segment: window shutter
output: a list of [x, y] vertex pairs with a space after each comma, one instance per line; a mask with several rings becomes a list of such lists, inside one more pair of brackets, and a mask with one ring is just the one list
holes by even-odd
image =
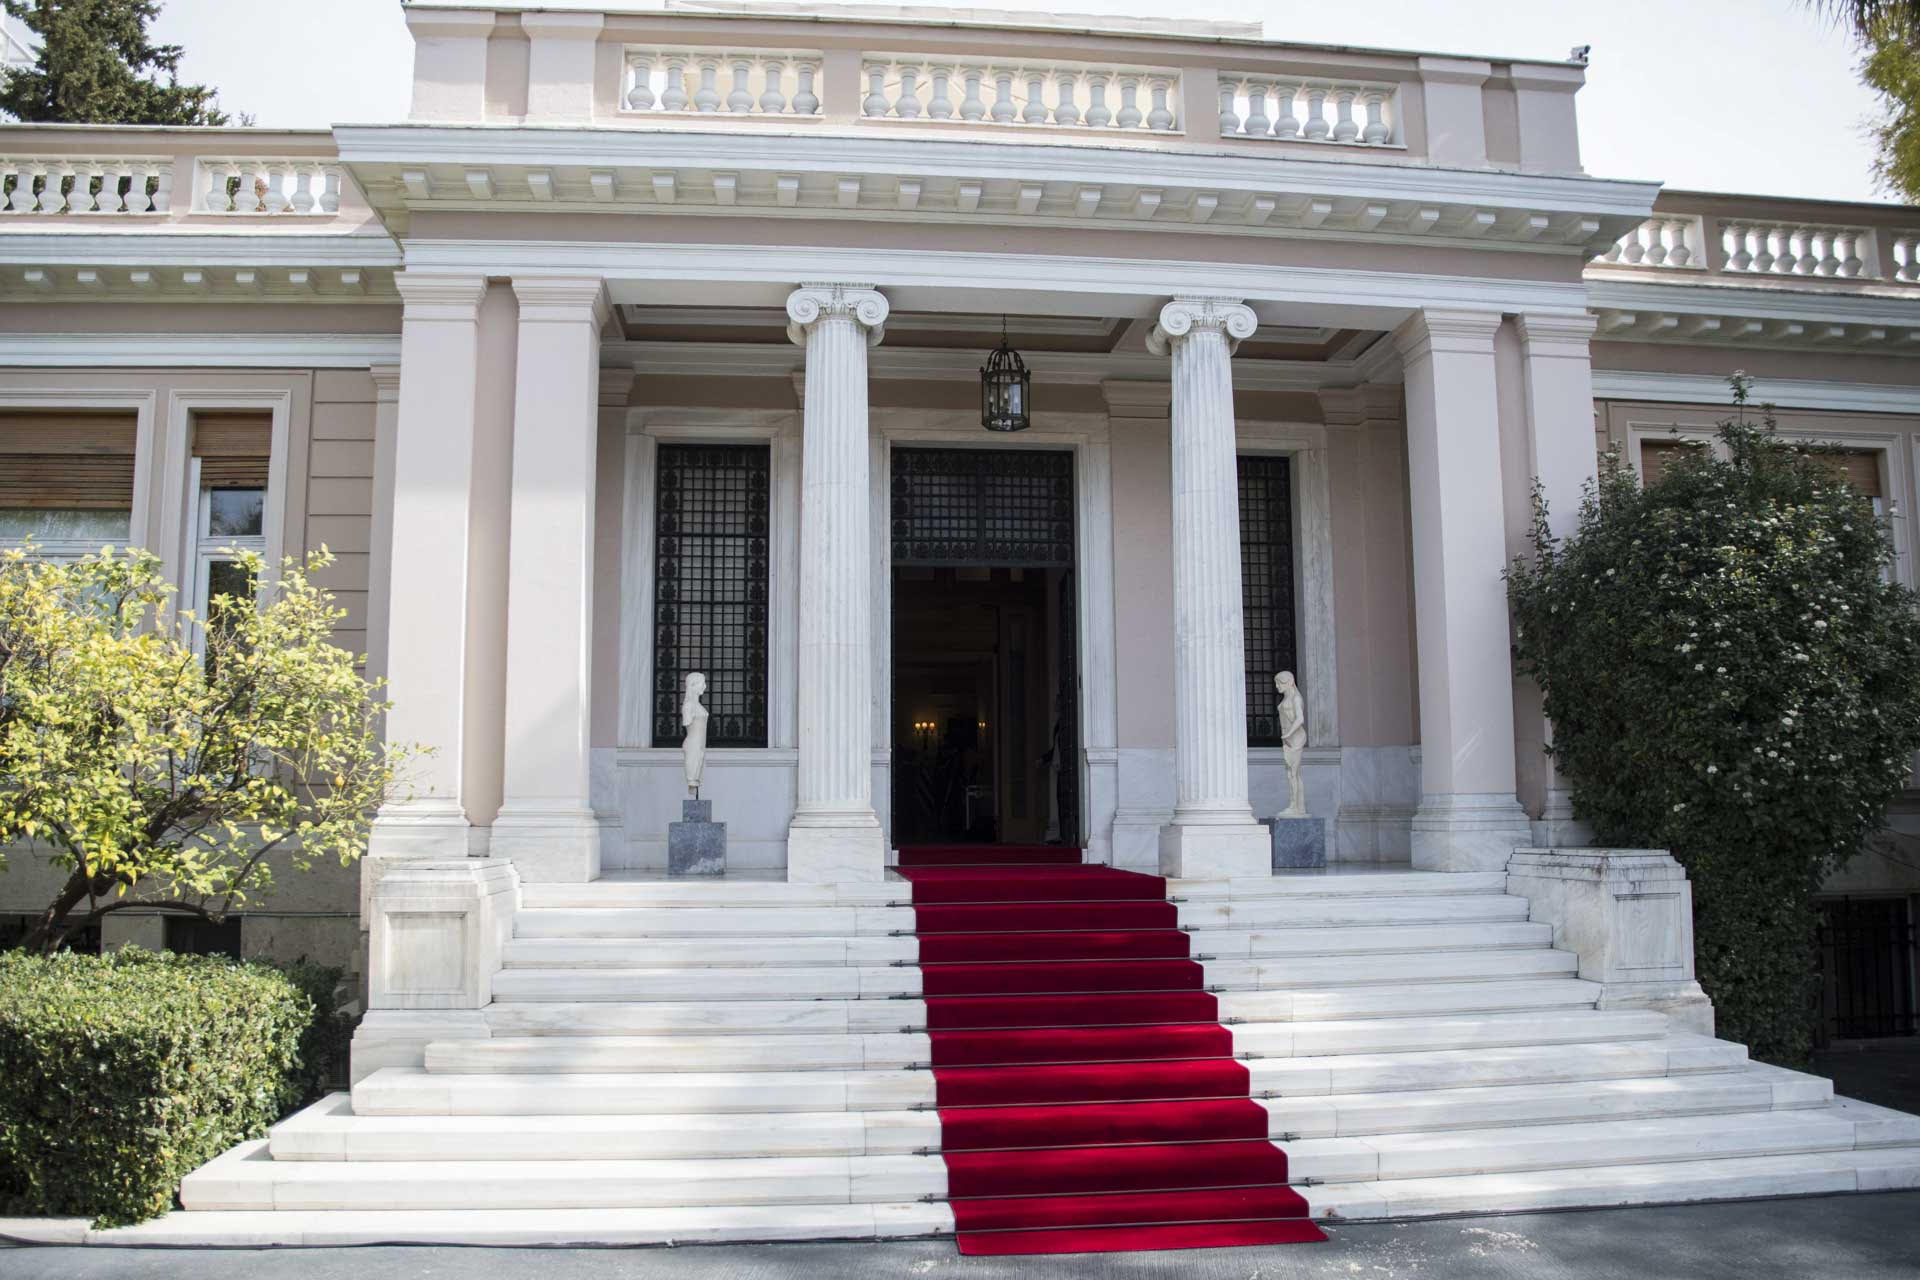
[[0, 414], [0, 507], [69, 510], [132, 510], [136, 421], [131, 415], [26, 411]]
[[1879, 499], [1884, 497], [1879, 460], [1879, 450], [1847, 450], [1842, 452], [1820, 455], [1833, 466], [1840, 476], [1863, 496], [1870, 499]]
[[1707, 449], [1704, 442], [1676, 439], [1642, 439], [1640, 447], [1642, 485], [1655, 483], [1672, 464], [1689, 451]]
[[195, 413], [192, 454], [201, 461], [201, 485], [208, 489], [231, 488], [264, 489], [268, 487], [272, 421], [270, 413], [246, 412], [242, 413]]

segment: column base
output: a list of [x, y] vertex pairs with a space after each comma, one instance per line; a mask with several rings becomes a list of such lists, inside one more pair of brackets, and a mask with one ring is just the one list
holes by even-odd
[[1574, 817], [1570, 789], [1555, 787], [1548, 790], [1540, 817], [1532, 821], [1532, 843], [1543, 848], [1576, 848], [1593, 846], [1597, 836], [1588, 824]]
[[849, 819], [821, 825], [803, 825], [797, 822], [790, 826], [787, 839], [787, 880], [794, 883], [870, 882], [884, 879], [887, 862], [887, 844], [877, 818], [869, 814], [865, 820]]
[[1162, 876], [1181, 879], [1218, 879], [1264, 877], [1271, 875], [1272, 839], [1269, 829], [1257, 823], [1208, 824], [1182, 824], [1177, 821], [1161, 829], [1159, 840], [1159, 869]]
[[598, 879], [601, 872], [602, 822], [590, 809], [564, 810], [513, 806], [510, 802], [502, 807], [492, 826], [488, 852], [491, 857], [511, 860], [524, 883], [583, 883]]
[[1411, 822], [1410, 854], [1413, 867], [1419, 870], [1452, 871], [1504, 871], [1515, 848], [1531, 843], [1533, 826], [1513, 794], [1493, 793], [1425, 794]]
[[470, 826], [460, 801], [429, 798], [391, 802], [382, 806], [371, 825], [367, 851], [369, 857], [393, 860], [460, 857], [467, 856]]

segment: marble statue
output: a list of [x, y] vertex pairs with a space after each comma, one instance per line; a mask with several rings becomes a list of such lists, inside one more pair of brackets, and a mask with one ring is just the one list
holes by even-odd
[[1281, 671], [1274, 679], [1279, 698], [1277, 710], [1283, 753], [1289, 788], [1289, 803], [1279, 816], [1286, 817], [1305, 817], [1307, 813], [1301, 775], [1301, 761], [1307, 741], [1305, 702], [1291, 671]]
[[683, 759], [686, 780], [690, 796], [698, 800], [703, 775], [709, 713], [700, 700], [706, 691], [707, 683], [703, 673], [691, 672], [685, 677], [681, 716], [685, 734], [683, 742]]

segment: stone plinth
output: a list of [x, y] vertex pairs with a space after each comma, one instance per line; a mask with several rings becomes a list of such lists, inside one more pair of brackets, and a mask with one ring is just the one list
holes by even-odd
[[713, 822], [711, 801], [688, 799], [682, 803], [683, 820], [669, 824], [668, 845], [669, 872], [670, 876], [722, 876], [726, 869], [726, 824]]
[[1277, 816], [1270, 820], [1272, 834], [1272, 854], [1271, 869], [1276, 870], [1317, 869], [1326, 867], [1326, 820], [1318, 817]]
[[1528, 899], [1530, 920], [1554, 926], [1554, 946], [1577, 953], [1580, 978], [1603, 984], [1600, 1008], [1652, 1008], [1668, 1013], [1676, 1030], [1713, 1035], [1713, 1008], [1695, 979], [1691, 890], [1684, 870], [1666, 850], [1520, 848], [1514, 851], [1508, 867], [1508, 892]]

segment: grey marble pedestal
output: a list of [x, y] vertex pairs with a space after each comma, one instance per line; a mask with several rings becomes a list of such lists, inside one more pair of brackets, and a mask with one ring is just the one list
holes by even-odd
[[711, 821], [711, 801], [690, 799], [683, 801], [683, 820], [669, 824], [668, 842], [669, 876], [722, 876], [726, 869], [726, 824]]
[[1325, 868], [1326, 863], [1326, 826], [1324, 818], [1309, 817], [1276, 817], [1269, 820], [1272, 831], [1272, 870]]

